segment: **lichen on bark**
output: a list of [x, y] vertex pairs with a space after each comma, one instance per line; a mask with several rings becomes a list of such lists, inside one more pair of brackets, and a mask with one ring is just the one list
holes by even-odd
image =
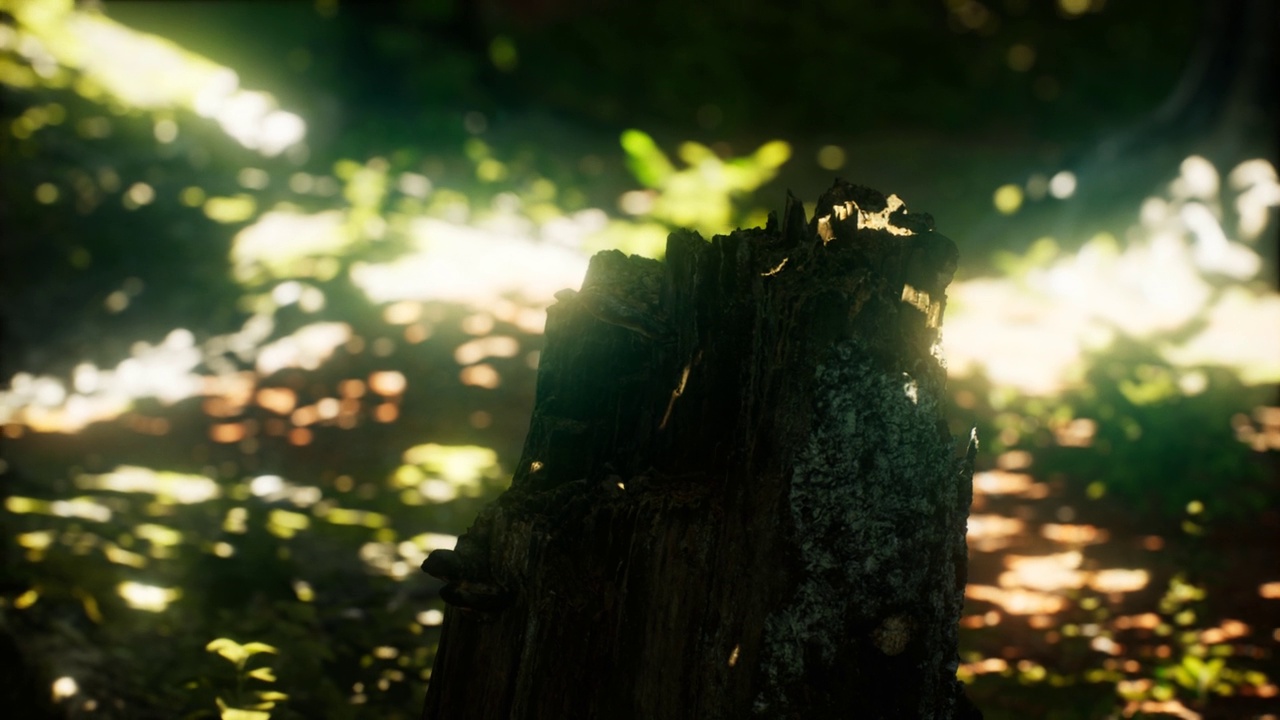
[[[764, 664], [768, 681], [782, 704], [789, 701], [787, 686], [801, 680], [814, 653], [825, 668], [845, 654], [872, 660], [865, 671], [874, 672], [875, 650], [887, 657], [899, 655], [914, 643], [920, 646], [926, 684], [954, 683], [954, 644], [927, 631], [959, 620], [959, 605], [944, 592], [939, 597], [937, 576], [955, 577], [954, 558], [943, 554], [941, 564], [933, 547], [955, 521], [949, 512], [938, 518], [938, 508], [958, 508], [961, 479], [953, 465], [952, 438], [938, 430], [943, 398], [938, 384], [881, 368], [856, 337], [832, 347], [815, 370], [813, 425], [795, 457], [787, 496], [802, 570], [792, 601], [768, 618]], [[915, 698], [927, 705], [937, 696], [936, 690], [927, 687]], [[756, 710], [767, 715], [771, 710], [766, 687]], [[910, 717], [939, 717], [930, 707], [919, 707]]]

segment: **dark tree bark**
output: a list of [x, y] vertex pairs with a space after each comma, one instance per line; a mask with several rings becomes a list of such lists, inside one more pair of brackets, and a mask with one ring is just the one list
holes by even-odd
[[423, 718], [545, 719], [936, 718], [978, 717], [956, 680], [957, 629], [967, 565], [965, 537], [975, 443], [958, 459], [942, 415], [945, 372], [935, 352], [945, 297], [958, 258], [954, 242], [933, 231], [932, 217], [907, 212], [897, 200], [838, 180], [807, 223], [801, 203], [789, 196], [781, 221], [705, 241], [691, 231], [671, 234], [664, 263], [607, 251], [593, 257], [581, 291], [563, 290], [548, 317], [533, 420], [511, 489], [482, 512], [454, 550], [432, 552], [423, 569], [447, 583], [440, 593], [449, 604]]

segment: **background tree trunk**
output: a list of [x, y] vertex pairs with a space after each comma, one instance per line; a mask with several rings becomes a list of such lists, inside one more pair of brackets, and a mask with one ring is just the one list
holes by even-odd
[[510, 490], [483, 511], [453, 551], [432, 552], [423, 569], [447, 582], [441, 595], [450, 604], [423, 712], [427, 719], [734, 718], [948, 718], [977, 716], [955, 678], [958, 622], [966, 573], [965, 535], [975, 443], [958, 459], [943, 416], [945, 373], [934, 350], [958, 251], [926, 215], [908, 213], [898, 199], [837, 180], [807, 223], [802, 205], [790, 195], [781, 221], [705, 241], [693, 232], [671, 234], [664, 263], [610, 251], [593, 257], [581, 291], [564, 290], [548, 315], [533, 421]]

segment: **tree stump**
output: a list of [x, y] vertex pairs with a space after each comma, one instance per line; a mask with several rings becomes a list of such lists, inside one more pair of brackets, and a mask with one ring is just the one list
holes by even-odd
[[581, 291], [563, 290], [549, 312], [531, 427], [509, 491], [484, 509], [453, 550], [434, 551], [422, 569], [446, 582], [440, 593], [449, 605], [424, 707], [426, 719], [542, 719], [941, 718], [978, 717], [956, 679], [957, 631], [967, 567], [965, 537], [976, 437], [959, 458], [943, 417], [945, 371], [936, 352], [945, 295], [959, 256], [953, 241], [935, 232], [931, 216], [907, 212], [900, 199], [839, 181], [820, 198], [812, 221], [790, 193], [781, 220], [706, 241], [691, 231], [672, 233], [663, 262], [608, 251], [592, 257]]

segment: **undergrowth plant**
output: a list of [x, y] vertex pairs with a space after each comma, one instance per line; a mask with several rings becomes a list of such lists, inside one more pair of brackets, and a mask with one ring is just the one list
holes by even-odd
[[275, 647], [259, 642], [239, 643], [228, 638], [217, 638], [206, 645], [206, 650], [216, 653], [231, 662], [235, 669], [234, 685], [225, 696], [220, 693], [216, 698], [221, 720], [270, 720], [270, 711], [278, 702], [288, 699], [287, 694], [274, 690], [251, 689], [248, 682], [254, 680], [265, 683], [273, 683], [277, 679], [271, 666], [263, 665], [253, 668], [248, 667], [251, 658], [261, 654], [278, 652]]

